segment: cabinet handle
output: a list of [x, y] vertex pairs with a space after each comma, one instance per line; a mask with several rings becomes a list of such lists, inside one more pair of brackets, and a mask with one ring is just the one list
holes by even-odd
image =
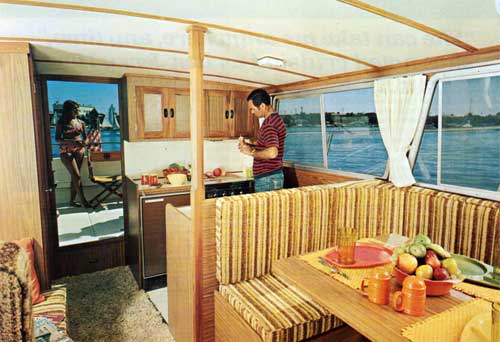
[[174, 108], [171, 108], [170, 111], [170, 117], [173, 118], [174, 118], [175, 113]]
[[165, 108], [163, 110], [163, 116], [166, 118], [168, 118], [168, 110], [169, 109]]
[[162, 198], [158, 198], [160, 199], [153, 199], [145, 200], [144, 203], [146, 204], [153, 203], [162, 202], [165, 200]]
[[229, 117], [229, 112], [227, 109], [225, 112], [225, 118], [228, 119]]
[[234, 117], [234, 110], [232, 110], [230, 111], [231, 115], [230, 116], [232, 120]]

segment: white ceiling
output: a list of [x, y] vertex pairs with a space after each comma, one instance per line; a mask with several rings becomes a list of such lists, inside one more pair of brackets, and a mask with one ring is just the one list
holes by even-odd
[[[254, 1], [228, 0], [141, 1], [129, 0], [113, 1], [107, 0], [71, 1], [49, 1], [56, 4], [66, 4], [123, 10], [189, 20], [244, 30], [293, 41], [347, 56], [378, 66], [383, 66], [466, 51], [446, 41], [416, 29], [335, 0], [294, 0]], [[204, 73], [223, 76], [211, 79], [255, 86], [276, 85], [366, 69], [370, 67], [357, 62], [270, 39], [209, 27], [206, 37]], [[188, 50], [186, 23], [182, 23], [87, 11], [6, 4], [0, 2], [0, 37], [21, 37], [122, 44], [184, 51]], [[183, 76], [189, 69], [187, 54], [90, 45], [38, 42], [32, 40], [34, 60], [53, 60], [61, 63], [37, 62], [37, 72], [44, 74], [65, 74], [119, 77], [126, 72]], [[495, 0], [436, 0], [431, 3], [414, 0], [397, 1], [381, 0], [362, 0], [366, 3], [408, 18], [441, 31], [477, 48], [500, 45], [500, 15], [495, 11]], [[265, 54], [285, 59], [284, 69], [290, 73], [209, 57], [216, 56], [254, 63]], [[95, 63], [166, 69], [171, 71], [75, 64], [61, 62]]]

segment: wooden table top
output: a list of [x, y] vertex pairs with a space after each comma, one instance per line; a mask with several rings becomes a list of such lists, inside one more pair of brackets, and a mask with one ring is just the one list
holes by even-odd
[[[448, 309], [462, 302], [473, 298], [458, 291], [452, 290], [449, 295], [437, 297], [426, 297], [426, 314], [421, 317], [416, 317], [394, 311], [391, 305], [378, 305], [371, 302], [359, 292], [345, 285], [326, 274], [318, 270], [298, 257], [277, 260], [273, 265], [272, 273], [295, 285], [328, 310], [347, 324], [372, 341], [391, 342], [409, 341], [401, 335], [401, 329]], [[400, 286], [394, 280], [393, 291], [399, 290]]]

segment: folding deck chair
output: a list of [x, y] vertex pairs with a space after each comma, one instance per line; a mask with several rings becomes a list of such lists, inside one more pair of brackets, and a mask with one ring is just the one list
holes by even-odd
[[98, 162], [115, 161], [120, 160], [120, 152], [115, 151], [113, 152], [93, 152], [88, 149], [88, 165], [89, 177], [92, 182], [102, 187], [103, 189], [102, 191], [92, 198], [89, 202], [92, 208], [96, 208], [102, 203], [110, 196], [114, 194], [122, 198], [123, 196], [119, 189], [122, 184], [122, 175], [104, 176], [94, 175], [93, 162]]

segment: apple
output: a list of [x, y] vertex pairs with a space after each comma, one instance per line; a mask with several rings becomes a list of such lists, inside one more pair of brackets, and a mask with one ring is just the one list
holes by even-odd
[[217, 177], [221, 176], [222, 172], [223, 171], [219, 168], [215, 168], [212, 172], [215, 177]]
[[435, 268], [433, 274], [433, 278], [436, 280], [446, 280], [450, 278], [448, 271], [445, 269], [440, 267], [436, 267], [438, 268]]
[[431, 280], [433, 276], [433, 268], [429, 265], [420, 265], [416, 270], [416, 276], [420, 278], [425, 279]]
[[407, 253], [402, 253], [404, 254], [399, 255], [397, 265], [400, 270], [408, 274], [413, 274], [417, 268], [418, 264], [417, 258], [412, 255]]
[[431, 250], [427, 250], [427, 252], [425, 256], [425, 262], [426, 264], [431, 266], [434, 269], [441, 267], [441, 264], [435, 252]]

